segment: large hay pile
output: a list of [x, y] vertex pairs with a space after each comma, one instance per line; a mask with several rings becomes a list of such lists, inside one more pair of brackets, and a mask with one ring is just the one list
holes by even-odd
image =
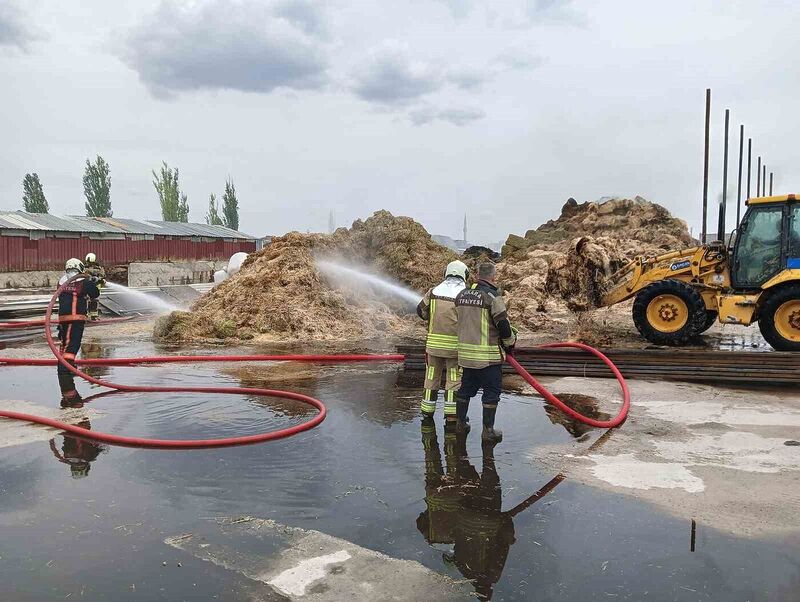
[[[441, 280], [443, 267], [458, 255], [435, 242], [422, 225], [407, 217], [397, 217], [381, 210], [365, 220], [357, 220], [350, 229], [341, 228], [331, 235], [291, 233], [278, 238], [246, 260], [240, 272], [200, 299], [189, 313], [176, 312], [158, 323], [154, 334], [162, 341], [180, 342], [219, 339], [293, 342], [361, 340], [405, 337], [424, 338], [424, 327], [411, 308], [367, 287], [332, 280], [318, 270], [316, 259], [335, 259], [399, 281], [420, 294]], [[634, 200], [616, 199], [601, 203], [578, 203], [571, 199], [563, 206], [560, 217], [520, 236], [510, 235], [499, 260], [489, 249], [473, 248], [462, 259], [473, 269], [479, 261], [496, 261], [498, 268], [498, 279], [504, 290], [512, 322], [525, 335], [546, 332], [581, 338], [593, 336], [582, 332], [599, 328], [610, 333], [614, 325], [607, 323], [608, 314], [576, 317], [573, 313], [597, 307], [604, 279], [635, 256], [683, 248], [694, 244], [684, 222], [671, 216], [665, 208], [638, 197]]]
[[317, 268], [315, 259], [320, 257], [344, 259], [393, 278], [422, 293], [441, 279], [443, 266], [457, 256], [453, 252], [435, 243], [425, 229], [411, 218], [392, 216], [388, 211], [380, 211], [364, 221], [357, 220], [350, 229], [340, 228], [333, 235], [291, 233], [274, 239], [262, 250], [250, 255], [236, 275], [220, 284], [197, 302], [190, 312], [176, 312], [156, 324], [155, 336], [162, 341], [183, 341], [236, 338], [241, 340], [288, 341], [367, 339], [388, 336], [421, 335], [422, 325], [418, 318], [406, 316], [391, 301], [367, 289], [350, 290], [332, 287]]
[[559, 218], [548, 222], [522, 236], [510, 235], [503, 249], [503, 257], [498, 267], [501, 281], [507, 289], [510, 315], [517, 324], [533, 329], [541, 327], [549, 321], [548, 313], [561, 310], [582, 311], [598, 306], [603, 280], [638, 255], [652, 255], [696, 245], [683, 221], [672, 216], [666, 208], [639, 197], [632, 199], [615, 199], [604, 202], [588, 202], [579, 204], [571, 197], [563, 206]]

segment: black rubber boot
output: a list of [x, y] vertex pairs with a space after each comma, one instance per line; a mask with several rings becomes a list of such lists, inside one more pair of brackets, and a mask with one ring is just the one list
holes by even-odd
[[482, 440], [484, 443], [495, 444], [502, 441], [502, 431], [496, 430], [494, 426], [496, 411], [496, 407], [489, 407], [483, 406], [483, 423]]

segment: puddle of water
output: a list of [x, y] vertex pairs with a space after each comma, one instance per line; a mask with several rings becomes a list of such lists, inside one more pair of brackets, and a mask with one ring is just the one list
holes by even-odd
[[[207, 525], [221, 517], [258, 516], [299, 528], [318, 531], [397, 558], [412, 560], [455, 579], [468, 579], [485, 600], [642, 600], [790, 600], [800, 585], [800, 542], [738, 539], [698, 525], [694, 552], [690, 551], [690, 517], [664, 516], [646, 504], [564, 480], [527, 460], [531, 446], [565, 444], [583, 436], [587, 447], [601, 433], [582, 430], [550, 411], [537, 399], [506, 393], [497, 412], [506, 439], [492, 451], [480, 446], [479, 427], [465, 439], [444, 429], [440, 415], [433, 425], [419, 421], [417, 379], [390, 366], [321, 366], [314, 377], [276, 384], [273, 370], [265, 380], [269, 386], [294, 390], [324, 399], [331, 413], [319, 428], [287, 440], [241, 448], [172, 452], [99, 447], [63, 437], [0, 449], [0, 586], [4, 600], [101, 600], [250, 599], [265, 586], [164, 544], [165, 538], [203, 531], [209, 545], [224, 545]], [[100, 414], [91, 425], [106, 432], [165, 438], [226, 436], [282, 427], [304, 419], [309, 409], [286, 401], [206, 395], [117, 394], [90, 402]], [[243, 384], [219, 365], [102, 368], [119, 382], [259, 385], [258, 370], [247, 370]], [[0, 371], [2, 396], [57, 408], [60, 395], [55, 369], [21, 368]], [[102, 347], [91, 351], [105, 357], [154, 353], [149, 343], [124, 348]], [[246, 540], [238, 554], [280, 553], [263, 547], [261, 540]], [[579, 395], [569, 401], [591, 409], [593, 398]], [[79, 382], [78, 388], [85, 397], [101, 390]], [[472, 422], [480, 423], [480, 404], [473, 401]]]

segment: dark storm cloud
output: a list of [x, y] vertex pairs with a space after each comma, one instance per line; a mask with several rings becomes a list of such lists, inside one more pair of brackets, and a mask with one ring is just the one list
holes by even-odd
[[230, 0], [215, 0], [201, 4], [185, 5], [164, 1], [154, 13], [147, 15], [129, 34], [118, 54], [123, 61], [138, 73], [141, 80], [156, 96], [169, 96], [181, 90], [214, 89], [230, 89], [251, 92], [271, 92], [277, 88], [318, 89], [325, 86], [327, 65], [319, 39], [306, 33], [321, 28], [320, 15], [312, 16], [313, 5], [299, 1], [268, 5], [252, 2], [234, 2]]
[[388, 42], [372, 52], [366, 63], [356, 70], [352, 89], [353, 93], [363, 100], [387, 105], [404, 104], [436, 91], [442, 87], [444, 81], [440, 72], [426, 63], [412, 61], [403, 47], [392, 42]]
[[455, 108], [441, 109], [430, 106], [425, 106], [413, 110], [409, 112], [409, 118], [413, 124], [419, 126], [424, 125], [438, 121], [444, 121], [460, 127], [467, 125], [475, 121], [485, 117], [485, 112], [480, 109], [475, 108], [459, 109]]
[[14, 47], [23, 51], [28, 50], [30, 42], [34, 41], [37, 37], [26, 22], [26, 17], [18, 7], [7, 0], [0, 3], [0, 47]]

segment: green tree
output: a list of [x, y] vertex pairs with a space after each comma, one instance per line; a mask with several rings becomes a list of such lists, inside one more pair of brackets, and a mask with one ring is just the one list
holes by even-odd
[[23, 203], [25, 211], [31, 213], [49, 213], [49, 205], [45, 197], [42, 186], [37, 173], [29, 173], [24, 176], [23, 183]]
[[188, 196], [180, 191], [179, 182], [179, 170], [170, 168], [166, 162], [162, 162], [162, 166], [159, 174], [152, 170], [153, 178], [153, 184], [159, 196], [163, 221], [175, 222], [187, 222], [189, 214]]
[[86, 215], [90, 217], [112, 217], [111, 201], [110, 196], [111, 185], [110, 170], [108, 165], [102, 157], [98, 155], [94, 164], [87, 158], [83, 181], [84, 193], [87, 199], [85, 205]]
[[223, 195], [222, 216], [223, 225], [234, 230], [238, 230], [239, 226], [239, 211], [238, 202], [234, 185], [231, 179], [226, 180], [225, 191]]
[[219, 205], [215, 194], [211, 193], [209, 200], [209, 205], [208, 212], [206, 215], [206, 223], [212, 225], [223, 225], [223, 222], [219, 214]]

